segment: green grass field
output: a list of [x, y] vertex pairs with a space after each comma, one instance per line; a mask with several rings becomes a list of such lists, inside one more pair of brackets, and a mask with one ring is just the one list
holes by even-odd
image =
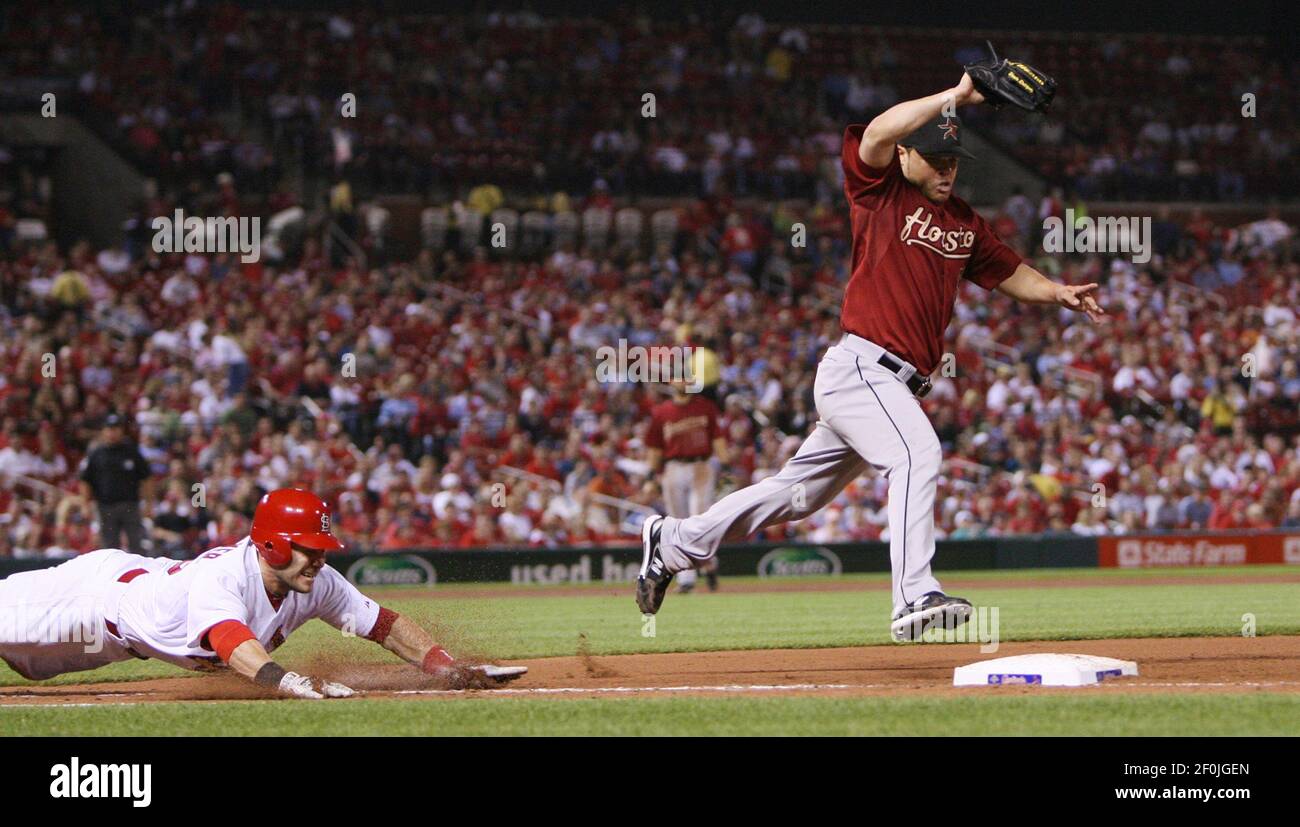
[[201, 705], [170, 703], [142, 707], [78, 708], [14, 707], [0, 710], [0, 730], [10, 735], [139, 736], [263, 735], [267, 736], [428, 735], [486, 736], [749, 735], [870, 736], [1035, 736], [1300, 735], [1300, 696], [1263, 693], [1198, 696], [1063, 697], [857, 698], [784, 697], [576, 699], [471, 698], [449, 702], [381, 700], [329, 704], [318, 702], [231, 702]]
[[[299, 702], [239, 702], [41, 709], [0, 706], [0, 734], [392, 734], [1230, 734], [1300, 734], [1300, 695], [1261, 692], [1194, 696], [1066, 695], [938, 698], [704, 697], [541, 699], [480, 696], [439, 702], [377, 699], [343, 704], [314, 704], [308, 717]], [[416, 598], [400, 587], [371, 592], [383, 603], [436, 629], [452, 650], [505, 660], [576, 654], [582, 634], [593, 655], [708, 650], [859, 646], [887, 644], [888, 592], [883, 590], [764, 593], [725, 592], [716, 595], [670, 596], [657, 619], [655, 638], [646, 638], [630, 593], [610, 596], [607, 588], [565, 597], [525, 596], [524, 589], [544, 592], [547, 587], [490, 587], [491, 596]], [[1133, 585], [1114, 580], [1166, 576], [1172, 572], [1046, 571], [946, 574], [974, 585], [959, 592], [981, 606], [998, 606], [1002, 640], [1241, 635], [1244, 614], [1254, 615], [1257, 635], [1300, 635], [1300, 584], [1264, 582], [1291, 567], [1246, 567], [1175, 572], [1197, 578], [1228, 574], [1261, 582]], [[347, 639], [318, 621], [298, 631], [276, 656], [291, 669], [323, 653], [360, 662], [392, 662], [392, 656], [364, 640]], [[158, 662], [132, 661], [92, 672], [64, 676], [50, 683], [81, 683], [184, 675]], [[1064, 577], [1090, 579], [1087, 586], [1026, 585]], [[0, 665], [0, 685], [26, 683]], [[883, 583], [883, 575], [838, 578]]]

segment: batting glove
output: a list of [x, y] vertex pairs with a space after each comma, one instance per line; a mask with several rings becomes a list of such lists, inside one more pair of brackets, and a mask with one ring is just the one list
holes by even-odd
[[294, 672], [286, 672], [279, 684], [279, 691], [288, 696], [305, 699], [317, 699], [350, 697], [355, 694], [354, 690], [344, 685], [330, 681], [318, 681], [319, 689], [314, 685], [311, 678]]

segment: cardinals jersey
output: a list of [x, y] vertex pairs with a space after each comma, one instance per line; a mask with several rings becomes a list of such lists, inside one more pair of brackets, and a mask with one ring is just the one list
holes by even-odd
[[245, 624], [269, 653], [275, 650], [294, 630], [316, 617], [343, 631], [362, 637], [371, 631], [378, 617], [379, 605], [362, 594], [338, 572], [326, 564], [320, 569], [310, 593], [290, 592], [275, 606], [263, 583], [257, 552], [248, 537], [231, 546], [214, 548], [195, 559], [146, 572], [125, 583], [118, 600], [116, 629], [108, 632], [120, 638], [136, 655], [162, 660], [187, 669], [207, 669], [221, 664], [221, 660], [209, 646], [206, 637], [211, 628], [227, 620]]

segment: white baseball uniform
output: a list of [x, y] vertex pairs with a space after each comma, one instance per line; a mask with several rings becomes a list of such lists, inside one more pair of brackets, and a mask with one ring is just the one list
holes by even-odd
[[314, 617], [362, 637], [371, 631], [378, 617], [379, 607], [328, 565], [321, 568], [310, 594], [291, 592], [276, 607], [263, 584], [256, 550], [247, 538], [232, 546], [215, 548], [191, 561], [139, 557], [116, 549], [94, 551], [55, 568], [15, 575], [0, 582], [0, 613], [26, 620], [6, 627], [0, 618], [0, 656], [17, 672], [35, 681], [63, 673], [91, 669], [133, 657], [158, 659], [191, 670], [221, 667], [221, 659], [206, 644], [206, 633], [224, 620], [244, 623], [270, 653], [293, 631]]

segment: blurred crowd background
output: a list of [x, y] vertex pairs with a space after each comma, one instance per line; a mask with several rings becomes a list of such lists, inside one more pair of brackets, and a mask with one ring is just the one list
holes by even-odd
[[[345, 177], [359, 195], [408, 192], [447, 200], [483, 182], [510, 183], [513, 193], [539, 198], [587, 189], [602, 178], [613, 196], [732, 194], [738, 197], [833, 199], [838, 195], [836, 156], [844, 123], [865, 120], [894, 103], [951, 85], [954, 66], [984, 57], [981, 39], [956, 29], [871, 30], [853, 26], [769, 24], [758, 14], [653, 18], [633, 14], [616, 20], [547, 18], [528, 12], [469, 15], [400, 15], [358, 8], [342, 14], [249, 8], [233, 3], [172, 2], [154, 14], [96, 14], [72, 2], [11, 3], [0, 36], [0, 68], [8, 79], [62, 76], [80, 116], [168, 190], [211, 198], [214, 178], [228, 172], [244, 194], [283, 203], [296, 197], [293, 185], [316, 175]], [[1300, 64], [1259, 37], [1002, 32], [1001, 51], [1052, 70], [1064, 82], [1055, 111], [1039, 119], [977, 107], [965, 114], [971, 124], [1043, 176], [1085, 199], [1233, 201], [1293, 196], [1300, 188], [1296, 163]], [[653, 92], [663, 117], [643, 118], [645, 93]], [[345, 117], [338, 102], [348, 93], [356, 95], [355, 117]], [[1242, 119], [1243, 95], [1253, 95], [1255, 117]]]
[[[723, 431], [734, 459], [720, 469], [723, 492], [776, 472], [816, 419], [811, 388], [818, 354], [838, 338], [838, 304], [848, 273], [848, 230], [838, 161], [841, 131], [902, 99], [952, 85], [954, 65], [976, 58], [969, 35], [768, 24], [755, 14], [720, 20], [547, 20], [530, 13], [409, 18], [248, 10], [235, 4], [173, 3], [154, 16], [101, 16], [57, 2], [11, 7], [0, 29], [0, 81], [55, 74], [68, 80], [80, 118], [152, 179], [118, 245], [61, 236], [47, 152], [0, 147], [0, 547], [0, 556], [69, 555], [100, 547], [101, 495], [88, 482], [88, 456], [118, 442], [139, 447], [141, 551], [180, 557], [243, 537], [262, 491], [291, 484], [313, 489], [336, 505], [335, 531], [355, 548], [558, 546], [633, 542], [640, 517], [663, 506], [646, 458], [645, 431], [664, 386], [597, 381], [595, 349], [613, 344], [706, 346], [719, 356]], [[952, 359], [924, 401], [946, 453], [936, 513], [941, 537], [1300, 527], [1300, 244], [1284, 210], [1296, 195], [1296, 67], [1251, 39], [1142, 35], [1021, 34], [1002, 49], [1057, 73], [1071, 105], [1044, 119], [971, 108], [966, 121], [1049, 183], [1046, 195], [983, 205], [999, 234], [1044, 272], [1069, 282], [1100, 281], [1108, 322], [1022, 305], [964, 284], [947, 340]], [[301, 207], [307, 229], [255, 264], [224, 254], [157, 254], [148, 221], [179, 207], [194, 215], [271, 216]], [[1152, 202], [1154, 257], [1138, 266], [1128, 256], [1043, 253], [1042, 221], [1117, 200]], [[820, 513], [760, 537], [828, 542], [887, 538], [883, 478], [869, 471]], [[374, 199], [395, 193], [418, 197], [425, 225], [418, 250], [402, 252]], [[487, 230], [498, 212], [540, 215], [530, 246], [491, 247]], [[1268, 99], [1267, 117], [1255, 123], [1213, 100]], [[1215, 204], [1258, 202], [1258, 214], [1226, 219]], [[358, 96], [357, 118], [339, 117], [337, 102], [348, 91]], [[651, 89], [662, 112], [645, 119], [641, 94]], [[788, 243], [797, 224], [807, 229], [803, 247]]]

